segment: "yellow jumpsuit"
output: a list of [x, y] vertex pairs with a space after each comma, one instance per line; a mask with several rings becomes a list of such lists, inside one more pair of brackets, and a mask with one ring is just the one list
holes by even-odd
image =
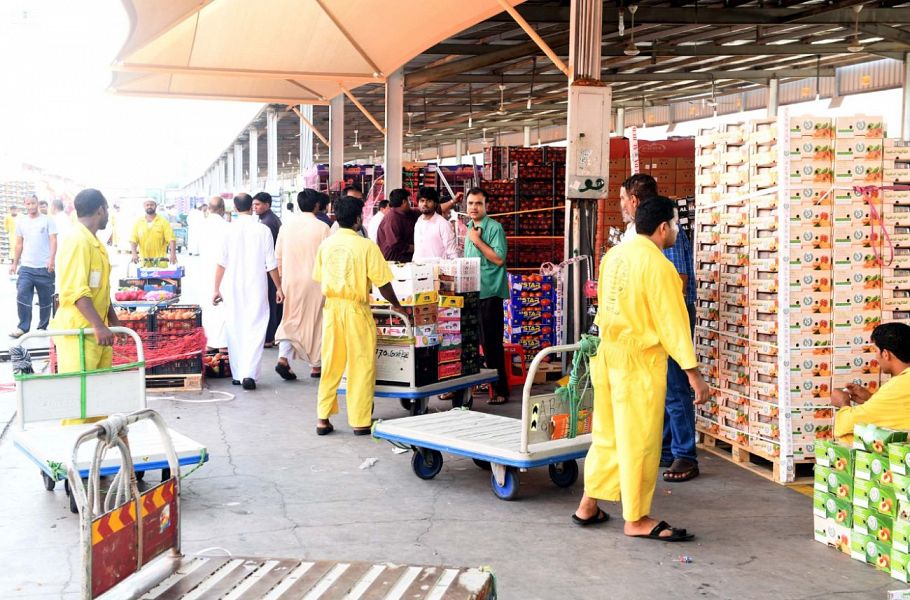
[[392, 274], [378, 246], [373, 242], [349, 229], [341, 229], [322, 242], [317, 251], [312, 279], [321, 283], [322, 292], [326, 299], [323, 313], [322, 358], [322, 372], [319, 386], [317, 414], [319, 419], [327, 419], [338, 412], [337, 389], [347, 368], [346, 398], [349, 426], [357, 428], [370, 426], [375, 382], [376, 327], [369, 307], [369, 294], [372, 284], [378, 287], [391, 281]]
[[[85, 226], [77, 222], [69, 235], [64, 238], [58, 253], [57, 269], [59, 276], [58, 284], [59, 307], [50, 325], [51, 329], [88, 329], [85, 334], [85, 371], [112, 367], [112, 348], [97, 345], [89, 322], [74, 304], [82, 297], [90, 298], [95, 309], [107, 325], [110, 305], [110, 263], [106, 248]], [[54, 338], [56, 348], [59, 373], [81, 371], [78, 336], [63, 336]]]
[[584, 469], [585, 492], [589, 497], [611, 501], [622, 501], [624, 520], [636, 521], [649, 514], [659, 466], [662, 440], [668, 351], [684, 371], [697, 366], [686, 307], [680, 289], [681, 281], [676, 270], [652, 241], [640, 234], [633, 239], [612, 249], [605, 257], [598, 286], [599, 309], [595, 321], [599, 328], [601, 341], [597, 355], [591, 359], [591, 375], [594, 392], [593, 434]]
[[835, 415], [835, 437], [840, 438], [845, 442], [852, 442], [853, 429], [856, 424], [874, 425], [897, 430], [910, 430], [910, 369], [906, 369], [883, 384], [879, 390], [875, 393], [862, 405], [840, 408]]
[[145, 262], [168, 257], [168, 245], [175, 239], [171, 225], [162, 215], [156, 215], [154, 220], [149, 224], [144, 216], [138, 219], [134, 225], [131, 236], [130, 241], [137, 244], [139, 256]]

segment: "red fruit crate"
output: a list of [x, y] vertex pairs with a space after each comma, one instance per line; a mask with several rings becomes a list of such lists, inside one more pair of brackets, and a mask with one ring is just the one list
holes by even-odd
[[170, 305], [172, 306], [162, 307], [155, 309], [153, 314], [154, 324], [154, 331], [161, 333], [183, 333], [202, 326], [202, 311], [200, 305]]
[[154, 321], [151, 311], [130, 311], [121, 309], [116, 312], [117, 316], [120, 321], [122, 326], [129, 328], [139, 333], [150, 332], [154, 330]]

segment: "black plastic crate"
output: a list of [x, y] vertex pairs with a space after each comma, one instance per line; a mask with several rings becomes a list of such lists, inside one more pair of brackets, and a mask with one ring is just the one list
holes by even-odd
[[202, 308], [198, 305], [172, 305], [164, 307], [158, 307], [153, 310], [151, 315], [153, 330], [159, 333], [183, 333], [202, 326]]
[[146, 375], [178, 375], [199, 374], [203, 373], [203, 352], [190, 357], [174, 360], [157, 366], [146, 368]]
[[226, 378], [231, 376], [229, 357], [227, 352], [211, 351], [206, 351], [204, 361], [204, 369], [206, 377], [219, 378]]

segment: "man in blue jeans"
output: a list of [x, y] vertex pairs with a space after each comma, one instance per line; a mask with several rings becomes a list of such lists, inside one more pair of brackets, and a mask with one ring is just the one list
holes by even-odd
[[46, 329], [50, 319], [55, 285], [54, 276], [54, 258], [56, 253], [57, 239], [55, 222], [46, 215], [40, 213], [37, 198], [31, 197], [24, 201], [26, 213], [16, 221], [16, 238], [13, 263], [10, 268], [10, 275], [16, 275], [18, 270], [17, 291], [18, 326], [9, 335], [13, 338], [20, 337], [30, 330], [33, 316], [33, 299], [36, 292], [39, 300], [39, 321], [37, 329]]
[[[668, 469], [663, 474], [664, 481], [673, 482], [687, 481], [699, 475], [696, 448], [695, 416], [692, 391], [686, 375], [671, 357], [668, 362], [666, 403], [663, 440], [660, 466]], [[662, 252], [676, 267], [681, 279], [681, 286], [689, 318], [690, 329], [694, 335], [696, 287], [694, 275], [694, 264], [690, 242], [684, 232], [679, 231], [675, 245]], [[646, 174], [636, 174], [626, 179], [620, 190], [620, 201], [624, 218], [629, 224], [622, 241], [635, 237], [634, 216], [640, 202], [657, 195], [657, 184], [654, 178]]]

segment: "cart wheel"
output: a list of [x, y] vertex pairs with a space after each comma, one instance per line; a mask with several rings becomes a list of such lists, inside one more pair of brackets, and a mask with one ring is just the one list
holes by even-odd
[[426, 414], [428, 409], [428, 398], [424, 397], [422, 398], [417, 398], [412, 400], [408, 408], [411, 416], [414, 416]]
[[559, 487], [564, 488], [568, 488], [576, 482], [578, 477], [578, 463], [574, 460], [571, 460], [549, 465], [549, 475], [553, 483]]
[[439, 451], [426, 449], [416, 449], [413, 454], [411, 463], [414, 473], [420, 478], [426, 480], [434, 478], [441, 470], [443, 462], [442, 454]]
[[165, 468], [161, 470], [161, 481], [163, 482], [169, 480], [171, 477], [171, 472], [170, 468]]
[[78, 508], [76, 504], [75, 498], [69, 485], [68, 480], [64, 480], [64, 488], [68, 498], [69, 509], [72, 514], [78, 514]]
[[490, 462], [474, 458], [473, 461], [476, 466], [482, 469], [487, 471], [491, 471], [491, 467]]
[[469, 409], [473, 407], [473, 396], [471, 387], [454, 393], [452, 400], [452, 404], [453, 408], [457, 408], [461, 407]]
[[53, 491], [55, 488], [56, 480], [52, 478], [48, 475], [42, 471], [41, 473], [45, 489], [48, 491]]
[[407, 398], [400, 398], [399, 400], [402, 408], [407, 411], [411, 411], [412, 404], [412, 400]]
[[135, 476], [137, 481], [143, 481], [145, 476], [145, 471], [135, 471]]
[[491, 485], [493, 492], [499, 499], [508, 501], [512, 500], [517, 496], [519, 489], [519, 477], [517, 471], [512, 467], [506, 467], [504, 481], [502, 487], [497, 483], [495, 474], [491, 474]]

